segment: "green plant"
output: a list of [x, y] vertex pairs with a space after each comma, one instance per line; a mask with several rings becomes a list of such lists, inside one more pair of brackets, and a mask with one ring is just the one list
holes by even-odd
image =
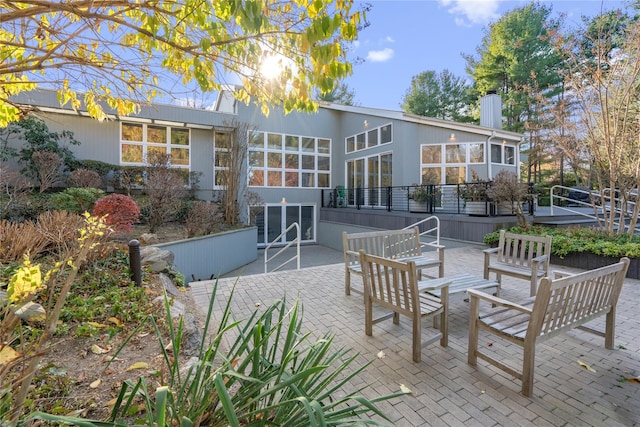
[[57, 210], [63, 210], [80, 214], [92, 210], [95, 203], [98, 199], [104, 196], [104, 191], [96, 188], [74, 188], [66, 188], [63, 192], [53, 194], [50, 199], [50, 203], [53, 208]]
[[111, 194], [96, 201], [93, 210], [93, 214], [100, 217], [107, 215], [105, 219], [106, 223], [114, 228], [114, 231], [119, 232], [123, 231], [128, 232], [133, 229], [133, 224], [139, 220], [140, 214], [140, 209], [134, 200], [126, 195], [116, 194]]
[[[7, 386], [0, 391], [0, 418], [9, 425], [17, 425], [23, 416], [26, 406], [27, 397], [43, 356], [50, 348], [50, 340], [55, 333], [63, 306], [80, 269], [107, 235], [104, 225], [99, 218], [92, 218], [87, 213], [85, 226], [78, 231], [77, 245], [69, 251], [43, 275], [39, 264], [33, 264], [27, 255], [24, 259], [22, 265], [16, 268], [7, 288], [5, 305], [0, 309], [0, 342], [6, 343], [2, 348], [3, 362], [0, 366], [0, 383]], [[26, 336], [24, 324], [29, 324], [42, 322], [43, 327], [34, 329], [38, 335], [30, 338]], [[18, 344], [20, 351], [15, 351]]]
[[[175, 328], [170, 321], [170, 304], [165, 295], [165, 311], [170, 331], [169, 344], [165, 343], [162, 333], [153, 316], [148, 319], [154, 327], [168, 374], [158, 386], [151, 385], [143, 378], [124, 381], [108, 423], [91, 423], [83, 419], [39, 413], [32, 413], [26, 421], [43, 420], [81, 425], [130, 426], [134, 425], [177, 426], [205, 425], [210, 426], [273, 425], [301, 426], [332, 425], [380, 425], [379, 421], [368, 417], [375, 415], [388, 420], [375, 404], [401, 396], [405, 393], [396, 393], [369, 399], [359, 394], [368, 386], [345, 392], [344, 388], [366, 369], [366, 365], [351, 369], [357, 355], [346, 349], [333, 350], [333, 335], [326, 335], [315, 341], [310, 340], [310, 334], [302, 332], [302, 309], [296, 301], [289, 309], [285, 298], [263, 309], [258, 310], [246, 321], [232, 320], [231, 305], [232, 295], [227, 302], [210, 343], [207, 338], [217, 291], [217, 283], [210, 302], [197, 362], [185, 372], [181, 372], [178, 359], [172, 356], [180, 353], [183, 324], [181, 320]], [[141, 413], [132, 418], [141, 409]]]
[[[562, 258], [572, 253], [590, 253], [617, 258], [625, 256], [633, 258], [640, 258], [640, 236], [635, 236], [629, 239], [627, 235], [610, 236], [606, 233], [592, 228], [579, 227], [563, 228], [551, 228], [538, 226], [534, 226], [527, 229], [520, 227], [513, 227], [509, 231], [521, 234], [542, 235], [552, 235], [552, 254]], [[488, 245], [493, 245], [497, 244], [499, 237], [499, 231], [495, 231], [484, 236], [483, 242]]]
[[470, 201], [480, 201], [484, 202], [487, 198], [487, 191], [489, 184], [488, 182], [482, 182], [476, 172], [472, 169], [472, 182], [457, 185], [457, 193], [458, 197], [462, 198], [465, 202]]
[[426, 185], [422, 185], [415, 183], [413, 183], [410, 188], [413, 188], [410, 191], [409, 197], [417, 203], [425, 203], [429, 200], [430, 194]]
[[74, 137], [73, 132], [69, 131], [55, 132], [50, 132], [44, 121], [35, 117], [28, 117], [17, 122], [7, 125], [7, 132], [22, 140], [23, 144], [17, 153], [17, 157], [24, 167], [23, 172], [28, 176], [34, 178], [38, 176], [35, 165], [33, 161], [33, 154], [39, 151], [43, 151], [57, 154], [62, 159], [65, 169], [73, 169], [76, 161], [73, 153], [68, 146], [81, 144]]

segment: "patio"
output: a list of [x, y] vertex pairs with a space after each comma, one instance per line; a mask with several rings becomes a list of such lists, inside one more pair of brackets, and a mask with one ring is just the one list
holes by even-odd
[[[616, 350], [604, 349], [604, 339], [582, 331], [574, 330], [537, 346], [534, 397], [526, 398], [520, 394], [520, 382], [480, 360], [476, 368], [467, 365], [468, 306], [463, 294], [452, 296], [449, 315], [449, 346], [444, 348], [435, 343], [422, 350], [422, 363], [413, 363], [411, 359], [411, 324], [402, 318], [399, 326], [387, 321], [374, 325], [372, 338], [364, 335], [364, 306], [359, 295], [344, 296], [344, 263], [339, 263], [280, 272], [219, 279], [218, 312], [237, 279], [232, 311], [238, 319], [249, 316], [259, 301], [263, 307], [286, 294], [290, 302], [298, 296], [304, 307], [304, 325], [317, 336], [330, 332], [336, 333], [335, 346], [351, 348], [360, 353], [359, 364], [374, 361], [359, 379], [371, 385], [368, 393], [372, 396], [399, 391], [401, 383], [413, 390], [411, 394], [379, 406], [397, 426], [438, 425], [559, 425], [630, 426], [640, 424], [640, 385], [623, 379], [640, 376], [640, 321], [637, 316], [640, 299], [640, 281], [627, 279], [618, 304], [616, 328]], [[445, 251], [445, 275], [465, 273], [481, 275], [483, 259], [480, 246], [449, 248]], [[521, 359], [519, 348], [506, 342], [489, 342], [488, 337], [481, 334], [480, 342], [503, 354], [506, 362], [519, 367]], [[505, 277], [502, 294], [506, 299], [517, 300], [528, 296], [528, 282]], [[197, 305], [206, 313], [213, 281], [191, 282], [191, 293]], [[597, 371], [589, 371], [579, 365], [578, 359]], [[592, 323], [598, 327], [604, 325], [604, 318], [599, 318]], [[385, 353], [384, 359], [376, 356], [381, 350]], [[552, 265], [552, 269], [570, 270]]]

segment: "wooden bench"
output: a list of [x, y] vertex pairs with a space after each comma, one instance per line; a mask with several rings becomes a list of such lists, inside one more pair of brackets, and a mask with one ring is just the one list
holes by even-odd
[[[364, 250], [359, 250], [359, 261], [362, 267], [364, 288], [365, 312], [365, 334], [372, 337], [372, 325], [392, 317], [394, 324], [398, 324], [400, 314], [412, 318], [412, 350], [414, 362], [421, 362], [421, 348], [438, 340], [443, 347], [448, 346], [448, 288], [449, 282], [444, 282], [432, 287], [425, 287], [422, 291], [418, 289], [418, 275], [415, 261], [401, 262], [382, 257], [366, 254]], [[435, 319], [438, 315], [439, 332], [428, 339], [422, 341], [422, 329], [421, 318], [426, 317], [431, 317]], [[373, 304], [391, 311], [373, 319]], [[440, 290], [440, 298], [423, 291], [435, 291]]]
[[[488, 280], [491, 273], [496, 273], [496, 281], [501, 282], [501, 276], [506, 275], [523, 279], [530, 281], [530, 296], [535, 296], [538, 280], [548, 274], [551, 252], [551, 236], [542, 237], [509, 233], [501, 229], [498, 247], [484, 250], [484, 278]], [[497, 257], [491, 256], [497, 253]]]
[[[349, 296], [352, 290], [357, 293], [363, 293], [351, 287], [351, 274], [362, 275], [359, 259], [359, 251], [363, 250], [368, 254], [403, 261], [413, 261], [420, 272], [423, 268], [438, 267], [438, 277], [442, 277], [444, 273], [444, 246], [433, 243], [424, 243], [420, 241], [419, 227], [414, 227], [410, 229], [375, 231], [349, 234], [343, 231], [343, 246], [345, 265], [345, 294]], [[423, 248], [430, 248], [435, 250], [434, 257], [430, 257], [422, 253]]]
[[[616, 305], [629, 264], [629, 258], [622, 258], [618, 263], [578, 274], [552, 279], [543, 277], [537, 295], [517, 304], [476, 290], [468, 291], [471, 300], [468, 354], [468, 364], [475, 366], [479, 358], [501, 369], [522, 381], [522, 393], [526, 396], [531, 396], [533, 388], [536, 343], [541, 342], [574, 328], [582, 329], [605, 338], [605, 348], [610, 349], [614, 347]], [[496, 358], [480, 351], [478, 347], [478, 330], [485, 330], [523, 347], [523, 363], [521, 372], [509, 367]], [[582, 325], [600, 316], [606, 316], [606, 324], [604, 333]], [[480, 299], [497, 306], [480, 315], [479, 311]]]

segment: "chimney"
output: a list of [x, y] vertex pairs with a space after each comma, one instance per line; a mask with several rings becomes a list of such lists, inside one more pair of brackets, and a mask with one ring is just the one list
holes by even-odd
[[493, 128], [496, 129], [502, 129], [502, 106], [501, 97], [494, 91], [489, 91], [481, 98], [480, 109], [480, 126]]

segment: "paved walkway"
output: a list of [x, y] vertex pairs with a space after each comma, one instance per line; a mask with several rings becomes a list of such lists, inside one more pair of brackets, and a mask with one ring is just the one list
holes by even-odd
[[[411, 324], [404, 319], [398, 326], [389, 321], [374, 325], [372, 338], [364, 335], [364, 308], [359, 294], [344, 295], [344, 264], [337, 263], [302, 269], [263, 274], [245, 275], [238, 278], [233, 301], [233, 313], [239, 319], [248, 317], [256, 308], [256, 302], [263, 308], [286, 293], [290, 302], [297, 296], [304, 306], [304, 326], [318, 337], [327, 332], [336, 333], [335, 348], [345, 346], [359, 352], [358, 362], [373, 362], [359, 379], [372, 384], [368, 397], [399, 391], [401, 383], [413, 390], [411, 394], [380, 406], [396, 426], [450, 425], [507, 426], [629, 426], [640, 425], [640, 385], [623, 379], [640, 376], [640, 280], [626, 280], [618, 306], [616, 337], [616, 350], [605, 350], [603, 339], [576, 329], [537, 346], [534, 397], [526, 398], [520, 394], [520, 382], [501, 371], [479, 360], [477, 368], [467, 365], [468, 305], [461, 293], [451, 299], [449, 347], [444, 348], [435, 343], [423, 349], [422, 363], [413, 363], [411, 356]], [[481, 275], [483, 259], [480, 246], [449, 248], [445, 251], [445, 274], [450, 275], [462, 273]], [[528, 293], [528, 283], [515, 279], [505, 278], [502, 295], [508, 299], [525, 298]], [[206, 314], [213, 281], [191, 283], [192, 297]], [[517, 365], [521, 359], [519, 347], [491, 339], [493, 348], [504, 355], [505, 361]], [[219, 279], [219, 292], [215, 315], [230, 291], [237, 278]], [[579, 366], [579, 359], [597, 371], [591, 372]], [[604, 318], [593, 321], [593, 326], [604, 326]], [[429, 322], [423, 326], [423, 334], [429, 334]], [[381, 349], [387, 356], [381, 359], [376, 356]]]

